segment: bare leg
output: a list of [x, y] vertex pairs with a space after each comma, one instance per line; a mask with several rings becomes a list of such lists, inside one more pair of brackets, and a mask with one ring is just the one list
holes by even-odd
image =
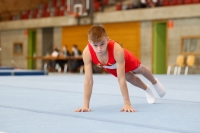
[[153, 85], [157, 83], [157, 82], [150, 70], [145, 66], [141, 64], [136, 70], [134, 70], [135, 73], [140, 74], [141, 74], [150, 81]]
[[160, 82], [156, 79], [154, 77], [150, 70], [145, 66], [141, 64], [136, 70], [133, 71], [139, 74], [141, 74], [150, 81], [153, 85], [159, 96], [162, 97], [164, 96], [166, 92], [165, 93], [165, 89]]
[[142, 82], [140, 78], [136, 76], [133, 72], [129, 72], [125, 74], [125, 77], [127, 81], [133, 85], [138, 87], [144, 90], [145, 90], [146, 94], [147, 101], [150, 105], [151, 104], [155, 103], [155, 99], [153, 94], [150, 88], [149, 87], [149, 86]]
[[125, 75], [126, 81], [127, 81], [133, 85], [138, 87], [144, 90], [148, 89], [147, 88], [147, 85], [141, 81], [141, 79], [132, 72], [127, 72]]

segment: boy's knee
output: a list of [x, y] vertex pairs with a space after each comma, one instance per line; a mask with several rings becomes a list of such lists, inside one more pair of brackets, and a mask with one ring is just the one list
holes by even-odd
[[138, 74], [143, 74], [144, 73], [144, 69], [145, 69], [143, 65], [141, 64], [138, 68], [133, 71]]
[[138, 78], [135, 74], [134, 76], [134, 73], [130, 72], [131, 73], [127, 73], [125, 76], [126, 80], [127, 81], [134, 84], [135, 86], [137, 84]]
[[132, 73], [129, 72], [125, 74], [125, 77], [127, 81], [131, 81], [132, 79]]

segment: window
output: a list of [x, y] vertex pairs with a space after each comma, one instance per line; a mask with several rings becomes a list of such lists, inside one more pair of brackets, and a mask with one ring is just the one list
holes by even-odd
[[13, 46], [13, 54], [16, 55], [22, 55], [23, 53], [23, 44], [21, 43], [14, 43]]
[[195, 36], [197, 37], [193, 36], [195, 37], [182, 37], [181, 42], [181, 54], [200, 54], [200, 36]]

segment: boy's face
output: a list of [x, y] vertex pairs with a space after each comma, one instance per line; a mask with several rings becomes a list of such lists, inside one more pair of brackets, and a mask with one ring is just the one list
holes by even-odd
[[105, 36], [101, 38], [99, 42], [94, 43], [91, 41], [89, 41], [93, 49], [97, 55], [103, 55], [106, 51], [107, 49], [108, 39], [109, 41], [108, 37]]

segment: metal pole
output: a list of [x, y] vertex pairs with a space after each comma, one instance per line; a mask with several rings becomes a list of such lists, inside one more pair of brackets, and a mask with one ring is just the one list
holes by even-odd
[[101, 12], [105, 11], [104, 10], [104, 6], [105, 8], [104, 4], [104, 0], [99, 1], [101, 2]]
[[89, 13], [90, 18], [91, 22], [90, 20], [91, 24], [93, 24], [93, 19], [94, 19], [93, 15], [94, 11], [93, 9], [94, 5], [93, 0], [91, 0], [90, 4]]

